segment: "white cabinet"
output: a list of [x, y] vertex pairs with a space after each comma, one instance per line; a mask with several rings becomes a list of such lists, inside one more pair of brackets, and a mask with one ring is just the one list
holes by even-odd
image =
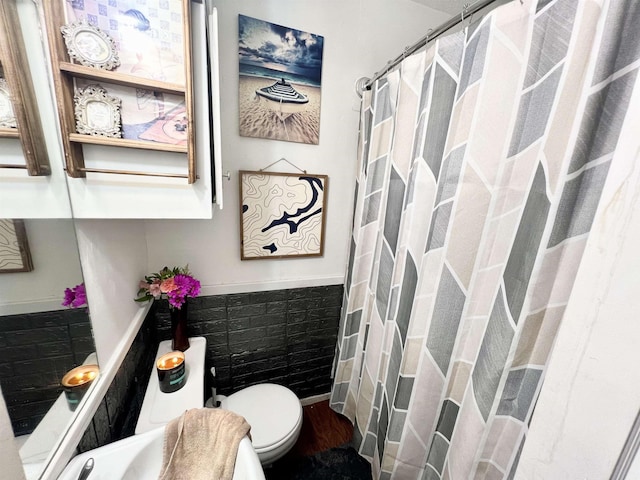
[[[8, 0], [17, 4], [28, 56], [28, 68], [33, 76], [39, 114], [42, 118], [43, 133], [51, 171], [44, 177], [30, 176], [25, 169], [12, 167], [25, 161], [18, 135], [10, 131], [0, 138], [0, 165], [8, 164], [10, 168], [0, 168], [0, 218], [54, 218], [67, 217], [101, 219], [212, 219], [214, 205], [222, 202], [220, 168], [213, 168], [214, 163], [220, 165], [220, 122], [217, 68], [209, 59], [217, 60], [217, 29], [214, 10], [207, 3], [187, 0], [170, 2], [171, 8], [182, 8], [184, 23], [184, 74], [181, 82], [167, 81], [86, 66], [70, 58], [61, 27], [73, 23], [68, 17], [76, 14], [68, 1], [56, 0], [35, 2], [28, 0]], [[145, 95], [168, 99], [166, 105], [179, 106], [162, 114], [160, 122], [148, 122], [147, 141], [77, 133], [74, 95], [88, 84], [98, 84], [119, 93], [126, 89], [140, 105], [145, 102]], [[186, 140], [164, 141], [163, 132], [168, 132], [169, 124], [179, 132], [184, 123]]]

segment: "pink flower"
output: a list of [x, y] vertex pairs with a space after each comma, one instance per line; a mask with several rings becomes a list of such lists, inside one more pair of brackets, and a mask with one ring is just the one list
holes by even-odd
[[149, 283], [148, 283], [144, 281], [140, 281], [139, 284], [139, 289], [149, 289], [150, 287]]
[[159, 281], [155, 281], [151, 284], [150, 284], [148, 289], [150, 294], [155, 298], [159, 298], [160, 297], [162, 293], [160, 283]]
[[168, 293], [174, 290], [175, 290], [176, 287], [174, 277], [163, 280], [160, 285], [160, 289], [162, 293]]

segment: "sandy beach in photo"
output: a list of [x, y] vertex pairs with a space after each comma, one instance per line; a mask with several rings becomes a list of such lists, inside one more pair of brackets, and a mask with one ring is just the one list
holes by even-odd
[[273, 84], [277, 79], [239, 75], [239, 117], [240, 121], [239, 132], [241, 136], [264, 138], [311, 144], [318, 144], [319, 140], [321, 88], [292, 83], [294, 89], [310, 98], [304, 110], [290, 115], [284, 121], [279, 118], [277, 114], [268, 108], [255, 92], [259, 88], [265, 87]]

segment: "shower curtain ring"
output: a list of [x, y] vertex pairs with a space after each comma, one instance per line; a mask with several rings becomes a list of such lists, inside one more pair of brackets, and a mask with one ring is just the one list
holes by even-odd
[[363, 77], [358, 78], [355, 83], [355, 89], [357, 94], [361, 99], [362, 97], [364, 92], [368, 83], [369, 83], [371, 79], [363, 76]]
[[462, 8], [461, 13], [461, 19], [460, 23], [463, 24], [465, 16], [470, 5], [469, 3], [465, 3]]

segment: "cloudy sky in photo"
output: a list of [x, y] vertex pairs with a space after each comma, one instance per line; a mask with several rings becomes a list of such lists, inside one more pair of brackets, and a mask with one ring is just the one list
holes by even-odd
[[291, 28], [278, 25], [243, 15], [239, 15], [239, 54], [241, 63], [260, 66], [279, 71], [288, 72], [319, 80], [321, 75], [323, 44], [323, 37]]

